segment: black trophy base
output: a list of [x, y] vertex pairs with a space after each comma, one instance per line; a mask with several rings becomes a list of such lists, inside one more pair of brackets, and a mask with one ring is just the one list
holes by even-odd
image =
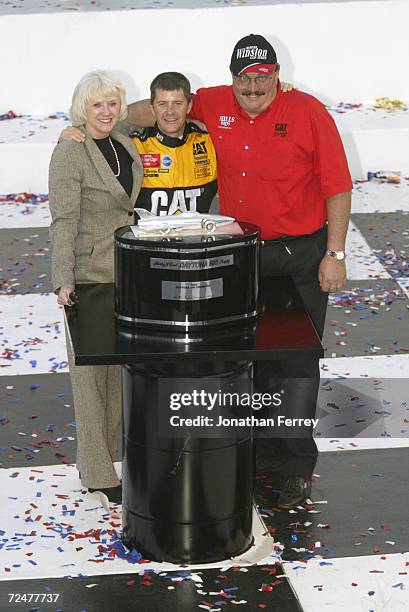
[[138, 550], [145, 559], [170, 562], [178, 564], [185, 563], [193, 564], [198, 563], [208, 563], [222, 561], [238, 555], [249, 549], [254, 541], [251, 534], [252, 520], [252, 510], [224, 520], [219, 520], [211, 523], [179, 524], [151, 520], [136, 515], [126, 507], [125, 511], [132, 524], [132, 537], [128, 538], [126, 533], [123, 534], [123, 542], [128, 548]]
[[[223, 560], [240, 554], [252, 545], [252, 518], [254, 473], [253, 454], [254, 450], [251, 432], [237, 434], [232, 438], [209, 438], [195, 437], [190, 432], [181, 437], [161, 436], [161, 422], [170, 411], [159, 392], [164, 380], [171, 378], [178, 388], [182, 376], [195, 374], [191, 363], [183, 367], [172, 364], [148, 364], [123, 367], [123, 459], [122, 466], [123, 506], [122, 511], [124, 544], [135, 549], [151, 560], [178, 563], [205, 563]], [[215, 361], [201, 364], [200, 375], [217, 375], [219, 384], [249, 377], [251, 366], [245, 362], [232, 363]]]

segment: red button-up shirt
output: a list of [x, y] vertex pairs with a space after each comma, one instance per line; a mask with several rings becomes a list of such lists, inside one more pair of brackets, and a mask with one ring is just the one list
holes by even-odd
[[267, 109], [252, 120], [241, 108], [235, 98], [231, 85], [199, 89], [193, 97], [193, 105], [190, 116], [204, 122], [212, 138], [217, 154], [219, 191], [221, 212], [242, 221], [252, 222], [260, 227], [262, 239], [271, 239], [284, 235], [298, 235], [309, 234], [321, 228], [327, 219], [325, 201], [327, 197], [352, 189], [352, 184], [342, 143], [333, 119], [321, 103], [311, 95], [295, 90], [283, 94], [278, 86], [277, 95]]

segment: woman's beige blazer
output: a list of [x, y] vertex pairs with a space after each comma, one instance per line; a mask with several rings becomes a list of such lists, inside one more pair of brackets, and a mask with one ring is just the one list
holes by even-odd
[[109, 165], [90, 135], [87, 132], [85, 142], [63, 141], [56, 146], [52, 155], [49, 172], [49, 198], [52, 221], [50, 228], [52, 251], [51, 255], [52, 283], [54, 292], [64, 284], [113, 282], [114, 272], [114, 231], [119, 227], [133, 223], [133, 208], [140, 189], [143, 173], [140, 157], [131, 139], [117, 130], [113, 130], [112, 137], [123, 145], [132, 157], [133, 188], [130, 198], [113, 173]]

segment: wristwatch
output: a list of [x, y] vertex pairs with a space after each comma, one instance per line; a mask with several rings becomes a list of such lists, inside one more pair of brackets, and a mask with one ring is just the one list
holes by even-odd
[[327, 255], [336, 259], [340, 261], [344, 260], [346, 255], [345, 252], [346, 251], [337, 251], [329, 249], [327, 249], [326, 254]]

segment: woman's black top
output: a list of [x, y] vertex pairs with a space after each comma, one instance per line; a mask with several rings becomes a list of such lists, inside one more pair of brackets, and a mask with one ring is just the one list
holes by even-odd
[[111, 142], [117, 153], [120, 169], [120, 174], [116, 177], [128, 195], [131, 196], [133, 184], [132, 165], [132, 157], [121, 143], [111, 137], [107, 137], [100, 139], [93, 139], [108, 163], [115, 176], [118, 172], [118, 164], [111, 144]]

